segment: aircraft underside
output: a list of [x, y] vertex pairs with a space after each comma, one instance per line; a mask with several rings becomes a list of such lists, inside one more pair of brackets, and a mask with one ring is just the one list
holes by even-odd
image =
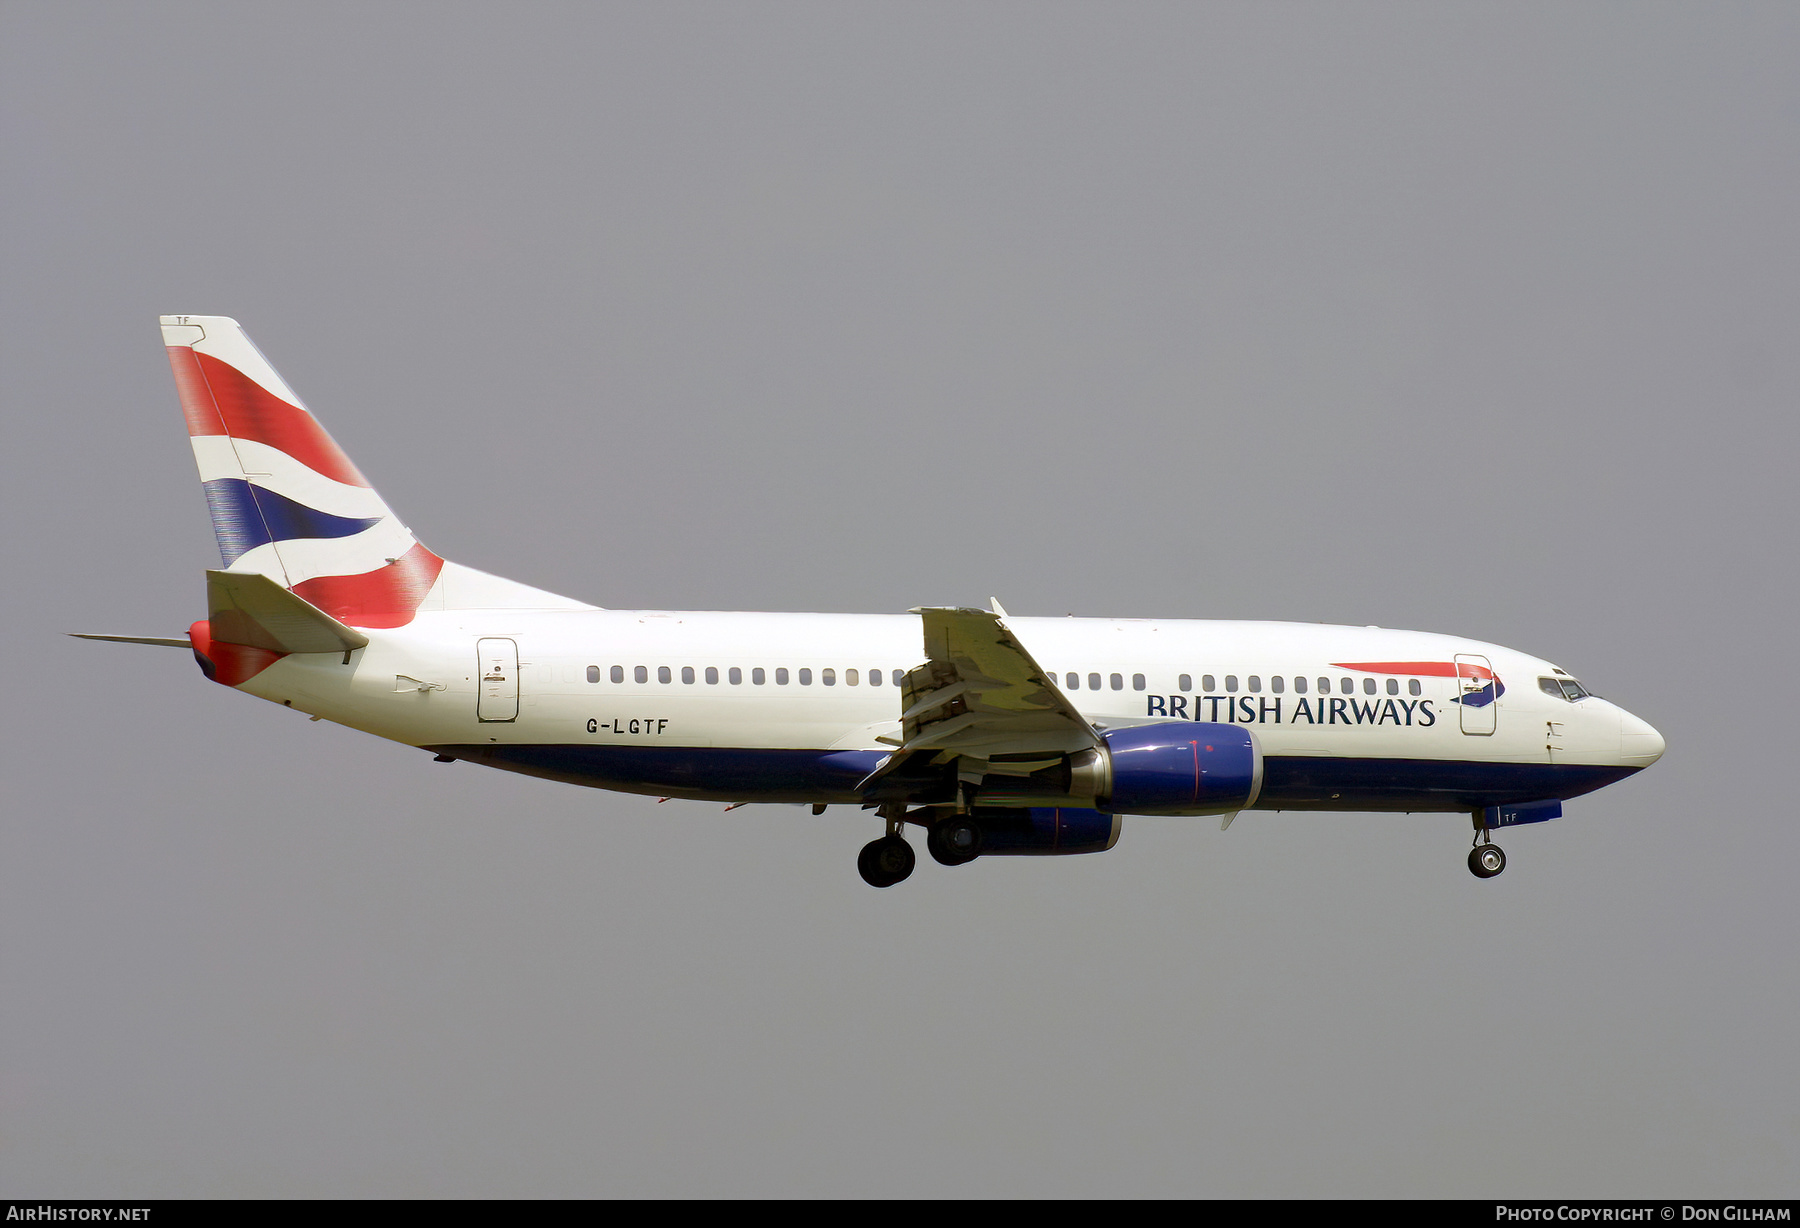
[[[568, 783], [631, 793], [705, 801], [873, 806], [893, 801], [928, 806], [954, 804], [958, 785], [953, 769], [911, 778], [886, 777], [874, 790], [859, 793], [856, 788], [887, 759], [885, 752], [714, 748], [659, 748], [635, 746], [465, 744], [425, 746], [439, 756]], [[1487, 807], [1553, 797], [1565, 800], [1597, 790], [1636, 772], [1635, 767], [1570, 764], [1528, 764], [1410, 759], [1267, 756], [1261, 790], [1250, 809], [1377, 812], [1469, 812]]]

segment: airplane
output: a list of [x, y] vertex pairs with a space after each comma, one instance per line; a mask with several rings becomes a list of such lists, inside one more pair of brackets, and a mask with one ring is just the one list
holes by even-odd
[[1665, 751], [1661, 734], [1551, 662], [1500, 645], [1419, 631], [1284, 622], [1010, 616], [1003, 608], [921, 607], [896, 615], [608, 610], [442, 559], [413, 535], [232, 318], [173, 314], [160, 323], [223, 564], [207, 573], [208, 612], [181, 637], [72, 633], [90, 639], [188, 648], [211, 681], [455, 761], [628, 793], [722, 802], [858, 807], [884, 826], [857, 858], [862, 879], [880, 889], [905, 881], [917, 862], [905, 829], [919, 828], [930, 856], [949, 867], [996, 855], [1074, 855], [1114, 848], [1125, 815], [1218, 817], [1223, 830], [1244, 810], [1436, 812], [1467, 815], [1474, 831], [1468, 866], [1479, 879], [1500, 875], [1507, 861], [1492, 832], [1561, 817], [1563, 803], [1643, 770]]

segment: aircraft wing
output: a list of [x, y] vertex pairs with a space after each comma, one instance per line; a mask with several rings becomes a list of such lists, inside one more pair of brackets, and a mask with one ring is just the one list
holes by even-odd
[[995, 758], [1023, 761], [1039, 756], [1048, 759], [1101, 745], [1100, 735], [1075, 709], [1008, 629], [998, 613], [972, 608], [921, 608], [927, 662], [906, 674], [902, 689], [902, 743], [870, 782], [918, 759], [941, 762], [952, 757], [985, 761]]

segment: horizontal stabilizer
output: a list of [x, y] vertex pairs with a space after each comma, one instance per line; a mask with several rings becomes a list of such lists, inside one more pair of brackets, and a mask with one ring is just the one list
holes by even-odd
[[183, 648], [191, 648], [191, 642], [188, 638], [131, 636], [88, 633], [66, 633], [74, 637], [103, 641], [142, 644]]
[[368, 637], [335, 619], [266, 576], [251, 572], [207, 571], [210, 634], [214, 641], [257, 647], [283, 653], [346, 652], [368, 645]]

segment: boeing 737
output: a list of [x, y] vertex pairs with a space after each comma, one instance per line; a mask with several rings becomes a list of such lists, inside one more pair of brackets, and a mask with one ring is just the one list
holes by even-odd
[[607, 610], [444, 560], [416, 539], [231, 318], [175, 315], [160, 322], [223, 564], [207, 574], [208, 612], [181, 637], [84, 634], [84, 638], [186, 647], [213, 682], [455, 761], [622, 792], [722, 802], [859, 807], [884, 827], [857, 860], [862, 878], [878, 888], [904, 881], [915, 867], [909, 825], [944, 866], [991, 856], [1095, 853], [1115, 846], [1124, 815], [1233, 817], [1243, 810], [1438, 812], [1465, 815], [1473, 826], [1470, 871], [1489, 879], [1506, 867], [1494, 830], [1560, 817], [1564, 802], [1632, 775], [1660, 758], [1665, 741], [1648, 723], [1595, 695], [1555, 663], [1494, 644], [1414, 631], [1279, 622], [1013, 617], [1000, 608], [919, 608], [898, 616]]

